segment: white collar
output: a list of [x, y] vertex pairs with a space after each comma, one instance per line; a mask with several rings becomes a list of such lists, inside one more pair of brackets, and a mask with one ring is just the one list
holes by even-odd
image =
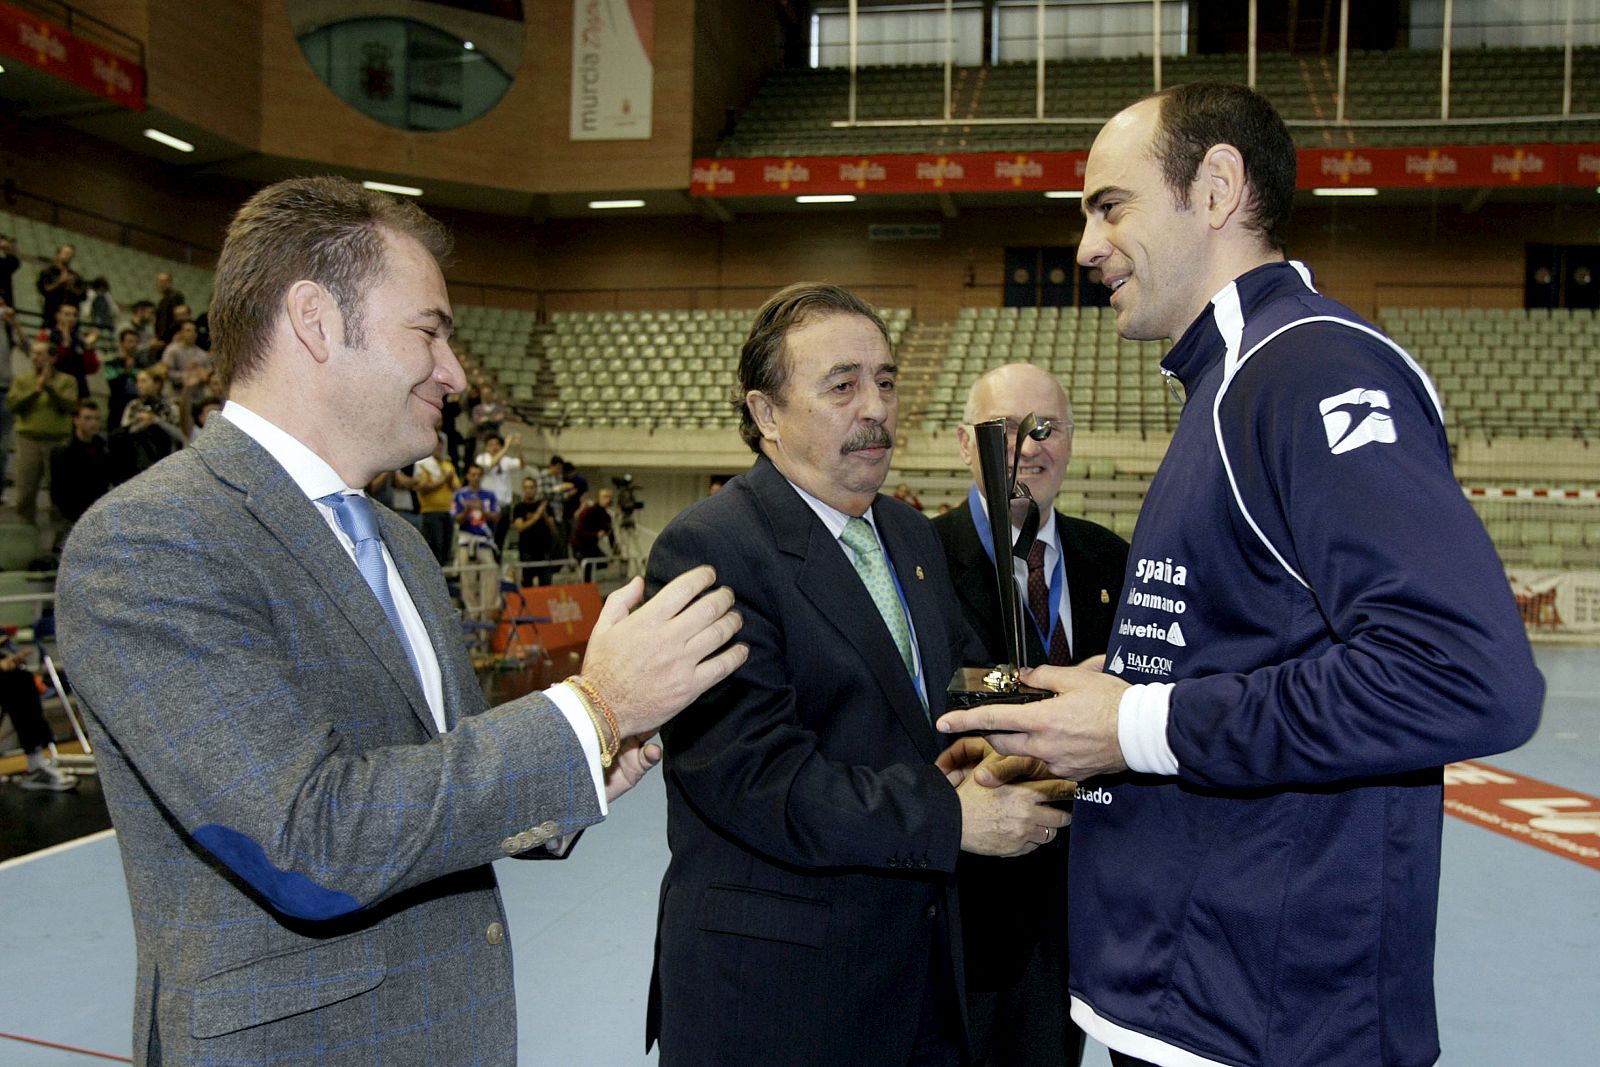
[[[801, 498], [814, 512], [835, 539], [840, 539], [849, 520], [853, 517], [816, 497], [793, 482], [788, 482]], [[877, 534], [876, 527], [871, 506], [862, 516]]]
[[330, 465], [302, 442], [268, 420], [234, 400], [228, 400], [219, 413], [237, 428], [262, 446], [285, 470], [309, 499], [315, 501], [332, 493], [360, 492], [345, 485], [344, 481]]

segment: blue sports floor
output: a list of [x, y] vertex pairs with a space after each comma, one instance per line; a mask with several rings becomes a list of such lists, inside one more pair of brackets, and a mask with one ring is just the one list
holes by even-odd
[[[1447, 816], [1436, 982], [1446, 1067], [1586, 1067], [1600, 1063], [1600, 871]], [[528, 1065], [618, 1067], [655, 1062], [643, 1049], [643, 1026], [658, 881], [667, 859], [661, 779], [657, 773], [616, 806], [608, 823], [590, 830], [573, 856], [563, 863], [500, 863], [517, 961], [522, 1059]], [[0, 866], [0, 1031], [127, 1057], [135, 950], [116, 842], [107, 835]], [[1484, 762], [1588, 794], [1600, 796], [1600, 650], [1542, 647], [1536, 652], [1550, 689], [1541, 730], [1525, 748]], [[109, 1060], [0, 1040], [0, 1067], [84, 1067]], [[1085, 1064], [1100, 1067], [1108, 1063], [1104, 1049], [1092, 1045]]]

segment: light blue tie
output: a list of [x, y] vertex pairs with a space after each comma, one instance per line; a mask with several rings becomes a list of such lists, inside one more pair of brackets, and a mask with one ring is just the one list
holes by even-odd
[[415, 676], [421, 685], [421, 673], [415, 652], [405, 633], [388, 581], [381, 539], [371, 501], [363, 494], [334, 493], [320, 498], [318, 502], [331, 507], [340, 528], [354, 543], [356, 563], [361, 574], [377, 599], [407, 655]]

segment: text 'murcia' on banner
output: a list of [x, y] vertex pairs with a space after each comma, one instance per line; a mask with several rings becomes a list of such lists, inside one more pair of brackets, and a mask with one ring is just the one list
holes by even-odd
[[570, 139], [576, 141], [599, 140], [648, 140], [652, 134], [653, 59], [655, 0], [573, 0], [573, 20]]

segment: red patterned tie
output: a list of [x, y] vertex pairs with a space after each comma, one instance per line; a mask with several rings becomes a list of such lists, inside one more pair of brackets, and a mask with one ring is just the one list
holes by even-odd
[[[1048, 584], [1044, 574], [1045, 544], [1036, 540], [1029, 550], [1028, 561], [1028, 594], [1030, 611], [1042, 632], [1050, 617]], [[1071, 661], [1069, 645], [1059, 618], [1050, 635], [1047, 663], [1051, 665], [1069, 665]]]

